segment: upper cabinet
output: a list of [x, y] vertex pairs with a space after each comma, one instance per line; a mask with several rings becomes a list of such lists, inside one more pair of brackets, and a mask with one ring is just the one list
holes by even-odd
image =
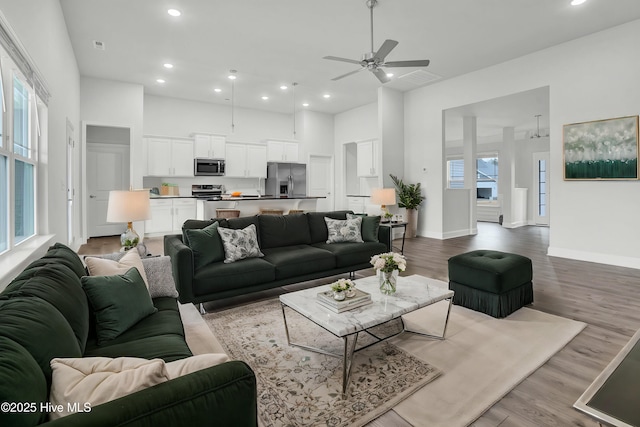
[[357, 177], [374, 177], [379, 175], [379, 143], [375, 140], [357, 142]]
[[222, 159], [226, 158], [226, 140], [224, 136], [218, 135], [198, 134], [194, 134], [193, 158], [209, 158]]
[[267, 164], [267, 146], [260, 144], [226, 143], [226, 151], [227, 152], [225, 177], [266, 178]]
[[300, 162], [299, 149], [299, 144], [296, 142], [272, 140], [267, 140], [267, 162]]
[[146, 138], [147, 148], [147, 174], [150, 176], [158, 176], [165, 177], [172, 176], [193, 177], [193, 141], [186, 139], [165, 138], [157, 137]]

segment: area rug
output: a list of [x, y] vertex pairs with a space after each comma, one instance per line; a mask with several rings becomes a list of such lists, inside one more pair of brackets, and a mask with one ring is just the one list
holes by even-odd
[[[356, 353], [346, 398], [342, 399], [342, 359], [312, 352], [287, 345], [281, 307], [278, 299], [274, 299], [223, 311], [204, 315], [204, 319], [216, 335], [231, 358], [243, 360], [249, 364], [256, 374], [258, 391], [258, 409], [261, 419], [261, 425], [268, 427], [287, 426], [362, 426], [387, 411], [441, 374], [437, 368], [387, 342], [378, 343]], [[287, 309], [287, 317], [292, 341], [322, 348], [333, 353], [342, 354], [344, 342], [297, 313]]]

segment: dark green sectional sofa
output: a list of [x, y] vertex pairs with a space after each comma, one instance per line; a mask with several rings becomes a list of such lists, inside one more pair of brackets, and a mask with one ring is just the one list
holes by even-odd
[[64, 245], [56, 244], [50, 248], [44, 257], [33, 262], [0, 293], [0, 401], [3, 405], [0, 414], [0, 427], [48, 425], [55, 426], [257, 426], [257, 396], [255, 375], [243, 361], [231, 361], [186, 375], [92, 408], [90, 412], [78, 413], [49, 422], [47, 411], [41, 411], [41, 405], [48, 401], [52, 378], [51, 358], [77, 358], [86, 356], [160, 358], [168, 362], [193, 355], [187, 345], [176, 298], [157, 298], [152, 301], [158, 311], [145, 318], [115, 339], [103, 345], [97, 345], [90, 307], [80, 279], [85, 273], [84, 266], [76, 253]]
[[265, 257], [245, 259], [227, 264], [219, 260], [194, 270], [194, 253], [186, 243], [186, 235], [168, 235], [164, 237], [164, 254], [170, 256], [181, 303], [200, 303], [243, 295], [294, 283], [370, 268], [370, 259], [373, 255], [391, 251], [391, 236], [389, 227], [379, 227], [379, 217], [369, 217], [363, 220], [362, 232], [364, 243], [347, 242], [327, 244], [328, 232], [324, 217], [344, 220], [350, 211], [334, 211], [329, 212], [312, 212], [288, 215], [259, 215], [246, 217], [200, 221], [191, 219], [184, 223], [183, 229], [203, 229], [217, 220], [222, 228], [242, 229], [253, 223], [256, 227], [259, 246]]

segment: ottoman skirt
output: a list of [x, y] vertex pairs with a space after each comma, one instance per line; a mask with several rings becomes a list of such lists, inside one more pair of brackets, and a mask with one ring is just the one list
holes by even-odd
[[455, 292], [453, 299], [453, 304], [459, 305], [477, 311], [484, 313], [497, 318], [503, 318], [514, 312], [524, 306], [533, 303], [533, 296], [532, 281], [528, 282], [501, 294], [496, 294], [482, 290], [473, 288], [453, 281], [449, 281], [449, 288]]

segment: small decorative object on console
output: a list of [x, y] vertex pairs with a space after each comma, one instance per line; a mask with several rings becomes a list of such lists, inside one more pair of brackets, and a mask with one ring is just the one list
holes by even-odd
[[375, 255], [372, 257], [370, 262], [379, 274], [380, 282], [380, 289], [383, 294], [388, 295], [393, 295], [396, 291], [397, 278], [400, 271], [405, 271], [406, 267], [406, 260], [404, 256], [400, 254], [392, 252]]
[[[366, 305], [371, 304], [371, 295], [359, 289], [353, 288], [354, 296], [350, 298], [346, 298], [340, 301], [335, 299], [335, 292], [332, 290], [321, 292], [317, 294], [317, 302], [324, 307], [329, 309], [336, 313], [340, 313], [344, 311], [349, 310]], [[344, 295], [345, 291], [340, 292]]]
[[355, 286], [354, 282], [349, 279], [339, 279], [339, 280], [331, 284], [331, 289], [333, 292], [333, 296], [335, 300], [340, 301], [344, 300], [345, 297], [350, 298], [355, 296]]

